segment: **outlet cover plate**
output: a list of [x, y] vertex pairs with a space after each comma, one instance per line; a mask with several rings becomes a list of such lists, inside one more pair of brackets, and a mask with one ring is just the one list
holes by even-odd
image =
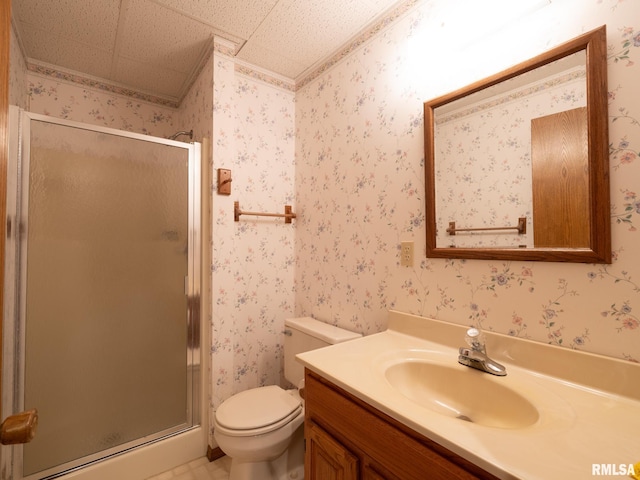
[[401, 266], [411, 267], [413, 266], [414, 258], [414, 241], [407, 241], [405, 242], [401, 242]]

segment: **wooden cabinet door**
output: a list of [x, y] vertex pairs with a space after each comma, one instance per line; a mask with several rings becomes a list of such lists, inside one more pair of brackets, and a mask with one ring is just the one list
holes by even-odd
[[419, 434], [307, 369], [305, 379], [305, 435], [306, 443], [305, 480], [359, 479], [364, 480], [499, 480], [492, 475], [433, 441]]
[[317, 425], [312, 423], [306, 425], [305, 431], [306, 443], [305, 479], [310, 480], [358, 480], [358, 458]]
[[583, 107], [531, 120], [532, 141], [531, 146], [532, 162], [534, 247], [575, 248], [588, 248], [590, 244], [590, 203], [588, 164], [588, 147], [587, 108]]
[[365, 463], [362, 467], [362, 480], [400, 480], [398, 477], [387, 472], [383, 473], [381, 468], [372, 466], [370, 463]]
[[363, 471], [362, 480], [388, 480], [387, 478], [383, 476], [375, 470], [371, 468], [367, 465], [365, 465], [363, 469]]

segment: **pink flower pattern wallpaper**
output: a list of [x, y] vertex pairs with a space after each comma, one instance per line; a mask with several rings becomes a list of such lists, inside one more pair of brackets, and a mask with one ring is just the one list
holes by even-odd
[[[282, 376], [283, 325], [286, 317], [307, 315], [368, 335], [385, 329], [389, 309], [481, 328], [536, 341], [636, 362], [640, 361], [640, 100], [640, 4], [634, 0], [553, 0], [540, 9], [491, 27], [459, 14], [461, 0], [410, 1], [392, 21], [383, 19], [293, 90], [248, 74], [225, 52], [215, 52], [179, 109], [155, 105], [28, 72], [12, 57], [11, 102], [38, 113], [164, 137], [194, 127], [195, 139], [211, 138], [214, 181], [211, 187], [213, 238], [212, 243], [211, 410], [235, 392], [270, 383], [286, 384]], [[605, 23], [607, 27], [610, 134], [610, 166], [613, 263], [606, 265], [431, 259], [425, 258], [423, 102], [502, 70]], [[280, 212], [289, 203], [298, 217], [290, 224], [271, 219], [246, 217], [233, 222], [233, 201], [250, 211]], [[215, 194], [215, 169], [232, 169], [232, 195]], [[400, 266], [400, 242], [415, 242], [414, 266]]]
[[[301, 214], [296, 231], [296, 314], [314, 316], [366, 334], [385, 329], [388, 308], [566, 347], [597, 353], [636, 362], [640, 360], [640, 241], [638, 236], [640, 172], [640, 98], [637, 94], [637, 81], [640, 76], [640, 26], [632, 23], [640, 14], [640, 3], [614, 0], [574, 0], [554, 2], [491, 33], [483, 30], [483, 23], [455, 17], [456, 2], [438, 0], [421, 4], [296, 93], [296, 205]], [[603, 24], [607, 25], [611, 168], [612, 241], [614, 260], [611, 265], [595, 265], [432, 259], [425, 259], [423, 102], [509, 67]], [[414, 267], [400, 267], [400, 245], [402, 241], [414, 241], [416, 254]], [[419, 38], [423, 39], [417, 52], [410, 44]], [[456, 37], [462, 30], [470, 42]]]
[[271, 86], [238, 73], [232, 59], [216, 53], [214, 57], [213, 132], [213, 167], [230, 169], [232, 177], [232, 195], [228, 196], [214, 194], [212, 203], [213, 215], [212, 298], [212, 405], [214, 409], [229, 396], [243, 390], [257, 386], [282, 383], [284, 319], [295, 315], [294, 288], [296, 219], [289, 224], [278, 218], [243, 216], [235, 223], [233, 213], [233, 202], [238, 201], [242, 210], [255, 212], [284, 213], [284, 205], [294, 205], [294, 189], [295, 167], [294, 161], [295, 135], [294, 127], [295, 107], [293, 92]]
[[[586, 84], [585, 69], [583, 65], [551, 76], [542, 81], [532, 82], [516, 87], [504, 86], [507, 90], [482, 101], [468, 101], [469, 105], [457, 108], [449, 113], [436, 113], [436, 127], [435, 152], [438, 159], [436, 177], [437, 246], [478, 247], [499, 246], [503, 247], [534, 246], [533, 183], [532, 177], [531, 132], [531, 120], [559, 112], [586, 106]], [[515, 231], [503, 231], [498, 234], [486, 231], [460, 235], [450, 235], [446, 232], [450, 222], [455, 222], [458, 228], [485, 228], [517, 225], [519, 217], [526, 220], [526, 234]], [[585, 59], [584, 51], [572, 55]]]

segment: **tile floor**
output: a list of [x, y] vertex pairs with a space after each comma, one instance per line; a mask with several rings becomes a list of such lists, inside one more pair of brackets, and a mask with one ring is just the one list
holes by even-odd
[[228, 480], [231, 460], [229, 457], [225, 456], [211, 463], [206, 457], [201, 458], [158, 475], [151, 477], [146, 480]]

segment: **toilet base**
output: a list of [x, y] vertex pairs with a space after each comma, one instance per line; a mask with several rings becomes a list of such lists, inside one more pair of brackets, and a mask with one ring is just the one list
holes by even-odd
[[237, 458], [231, 458], [231, 466], [229, 480], [303, 480], [304, 476], [304, 429], [302, 424], [296, 430], [291, 439], [289, 446], [278, 458], [265, 461], [249, 461]]

